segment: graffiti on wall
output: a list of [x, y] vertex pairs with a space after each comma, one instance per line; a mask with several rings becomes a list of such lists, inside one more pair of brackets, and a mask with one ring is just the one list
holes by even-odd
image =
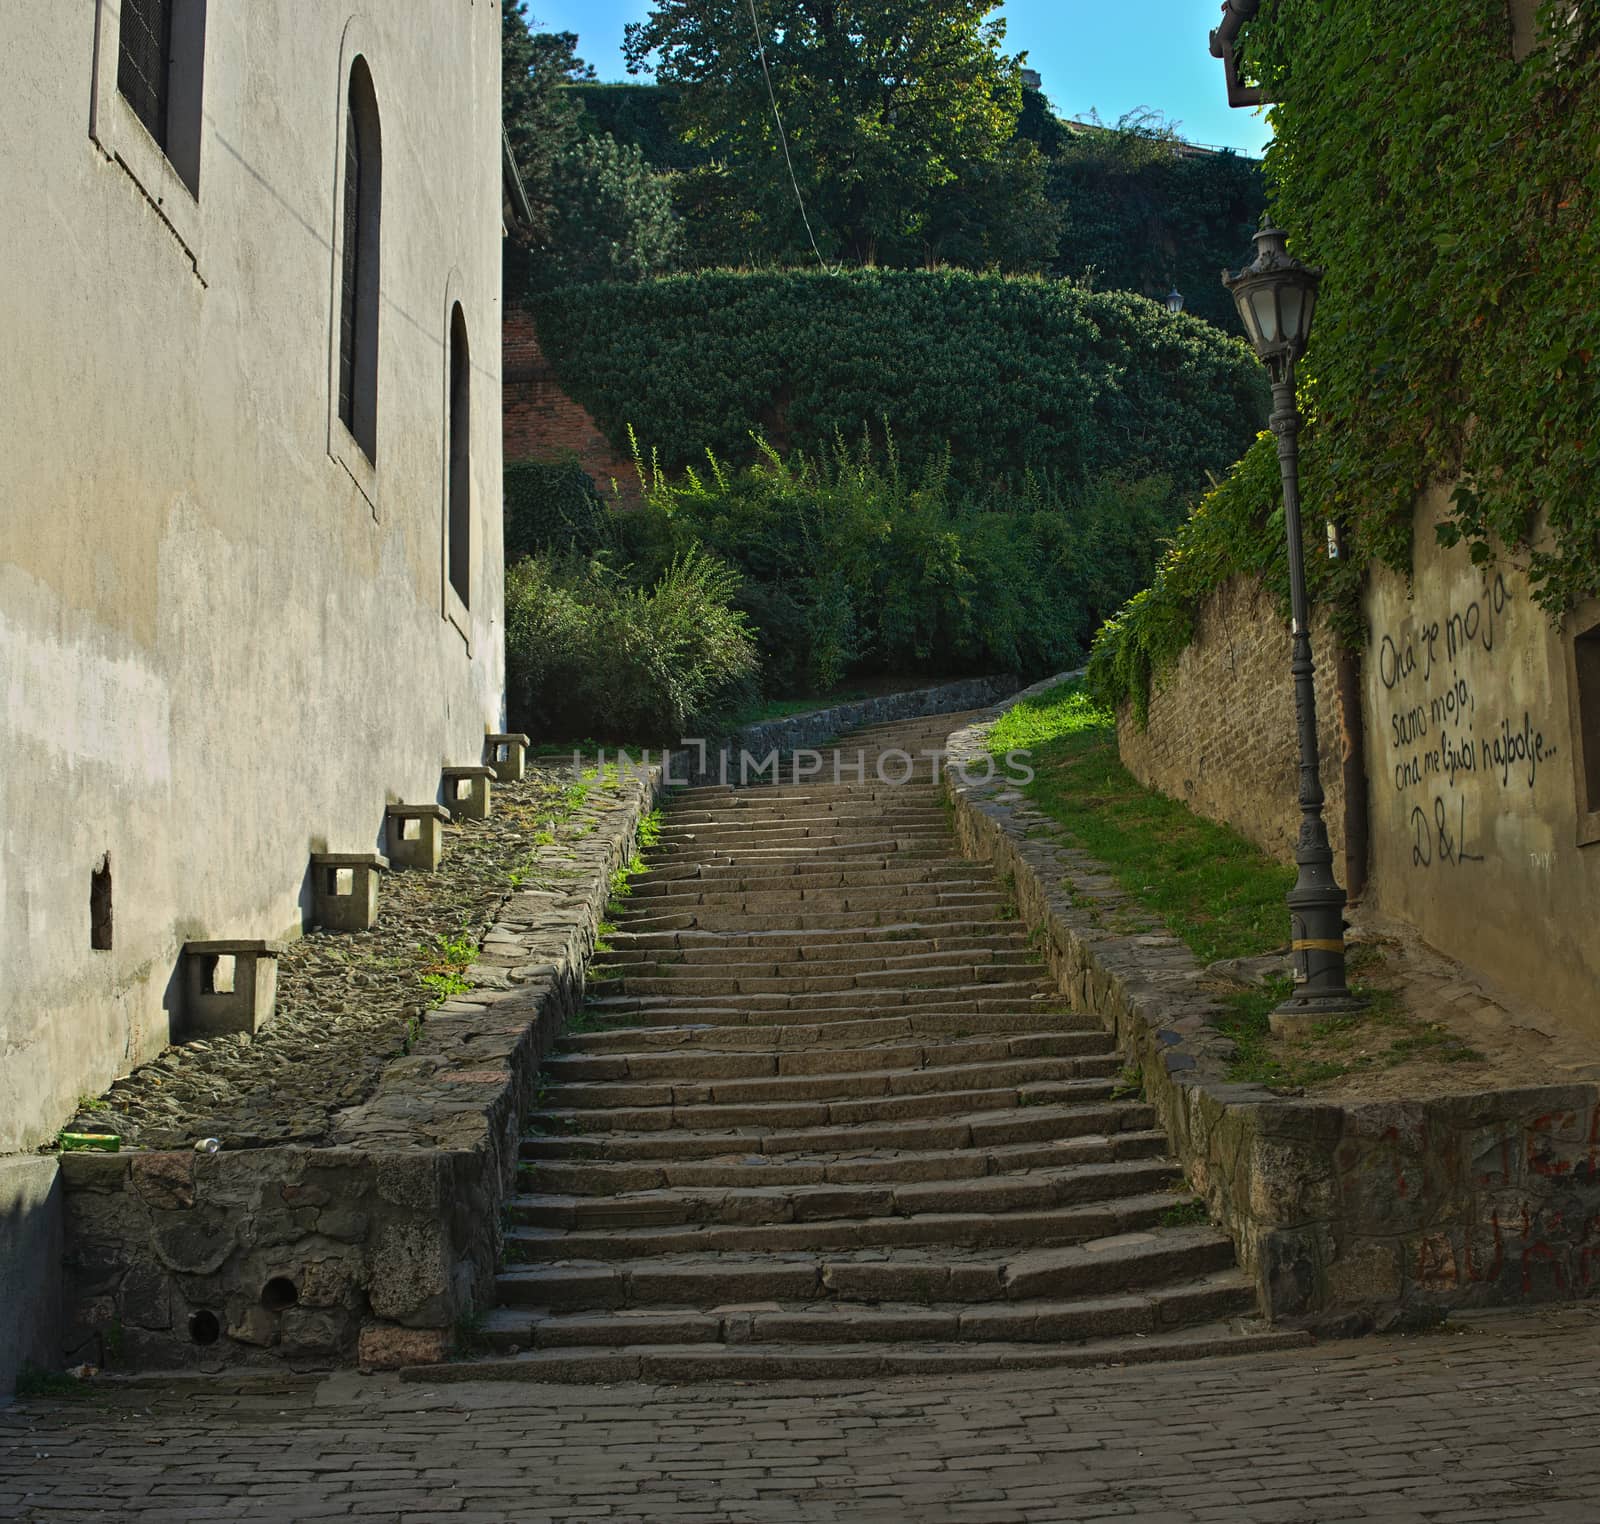
[[1490, 700], [1480, 703], [1479, 679], [1505, 657], [1506, 635], [1515, 602], [1503, 575], [1493, 574], [1472, 600], [1451, 606], [1444, 613], [1381, 635], [1376, 642], [1376, 670], [1384, 695], [1389, 781], [1408, 813], [1412, 863], [1415, 868], [1458, 868], [1486, 861], [1478, 834], [1482, 804], [1497, 791], [1532, 790], [1557, 752], [1530, 709], [1509, 710]]

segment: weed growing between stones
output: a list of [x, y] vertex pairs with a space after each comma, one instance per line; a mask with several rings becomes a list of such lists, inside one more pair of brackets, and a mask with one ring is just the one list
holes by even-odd
[[463, 974], [477, 957], [478, 947], [473, 940], [463, 934], [454, 937], [436, 936], [432, 947], [424, 945], [418, 949], [430, 960], [420, 978], [437, 996], [437, 1003], [467, 992], [473, 987]]
[[1210, 1221], [1209, 1213], [1203, 1201], [1195, 1199], [1166, 1209], [1161, 1215], [1160, 1222], [1163, 1227], [1176, 1228], [1205, 1225]]
[[1137, 1065], [1129, 1064], [1122, 1069], [1110, 1093], [1110, 1100], [1144, 1100], [1144, 1084], [1142, 1072]]

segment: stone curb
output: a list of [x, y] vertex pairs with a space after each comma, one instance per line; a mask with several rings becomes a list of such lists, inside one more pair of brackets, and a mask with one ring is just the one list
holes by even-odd
[[1016, 694], [949, 738], [946, 786], [962, 851], [1012, 879], [1020, 916], [1040, 937], [1064, 995], [1102, 1020], [1135, 1066], [1191, 1183], [1233, 1239], [1269, 1318], [1343, 1333], [1436, 1318], [1455, 1308], [1562, 1300], [1588, 1294], [1600, 1281], [1600, 1085], [1574, 1084], [1503, 1089], [1396, 1102], [1337, 1103], [1303, 1099], [1228, 1080], [1235, 1045], [1212, 1025], [1221, 1008], [1190, 951], [1120, 889], [1102, 863], [1060, 842], [1054, 824], [1006, 780], [980, 778], [989, 729], [1004, 712], [1078, 674], [1062, 673]]

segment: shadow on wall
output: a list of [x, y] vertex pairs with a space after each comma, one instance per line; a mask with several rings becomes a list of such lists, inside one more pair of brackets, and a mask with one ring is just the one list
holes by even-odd
[[26, 1155], [0, 1158], [0, 1404], [13, 1393], [18, 1373], [24, 1365], [55, 1369], [60, 1363], [61, 1335], [62, 1197], [57, 1159], [48, 1156]]

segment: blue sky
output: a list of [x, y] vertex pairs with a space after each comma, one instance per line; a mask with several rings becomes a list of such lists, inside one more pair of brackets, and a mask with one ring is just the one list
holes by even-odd
[[[1005, 0], [1009, 49], [1029, 51], [1029, 65], [1042, 72], [1045, 90], [1059, 114], [1076, 118], [1096, 108], [1108, 123], [1137, 107], [1150, 106], [1176, 122], [1187, 139], [1259, 154], [1269, 135], [1264, 119], [1254, 112], [1227, 107], [1221, 64], [1208, 55], [1208, 34], [1221, 15], [1217, 0], [1120, 0], [1109, 7], [1093, 0]], [[648, 14], [649, 0], [529, 0], [529, 13], [547, 29], [578, 32], [581, 56], [595, 65], [603, 79], [627, 79], [620, 53], [623, 25]]]

